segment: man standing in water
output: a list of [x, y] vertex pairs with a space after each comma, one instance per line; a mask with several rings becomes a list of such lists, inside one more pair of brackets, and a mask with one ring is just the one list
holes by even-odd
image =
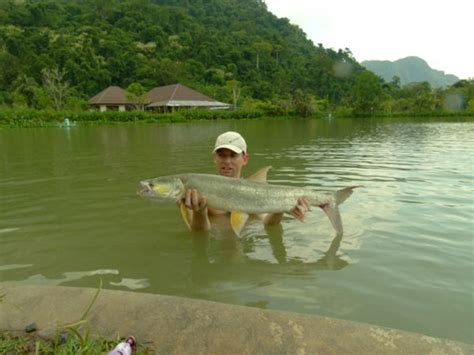
[[[241, 178], [242, 168], [247, 164], [249, 159], [246, 142], [240, 134], [232, 131], [228, 131], [218, 136], [216, 140], [213, 152], [213, 159], [219, 175], [236, 178]], [[194, 231], [210, 231], [211, 225], [209, 217], [214, 216], [230, 215], [230, 212], [212, 209], [207, 206], [207, 198], [199, 193], [196, 189], [187, 189], [184, 201], [185, 206], [191, 211], [190, 216], [190, 229]], [[304, 198], [300, 198], [291, 212], [291, 214], [301, 221], [304, 221], [306, 213], [309, 209], [309, 204]], [[283, 213], [269, 213], [258, 216], [266, 226], [278, 225], [282, 219]]]

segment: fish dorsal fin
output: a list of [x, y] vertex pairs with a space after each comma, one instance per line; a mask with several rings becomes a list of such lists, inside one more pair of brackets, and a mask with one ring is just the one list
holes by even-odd
[[266, 166], [253, 173], [247, 177], [247, 180], [257, 182], [266, 183], [267, 181], [267, 175], [268, 171], [273, 167], [270, 166]]
[[237, 212], [233, 211], [235, 212], [231, 212], [230, 219], [231, 226], [234, 232], [237, 236], [239, 236], [249, 217], [250, 216], [246, 213], [241, 212]]
[[180, 209], [181, 215], [187, 227], [191, 230], [191, 226], [190, 219], [189, 211], [186, 207], [184, 203], [180, 203]]

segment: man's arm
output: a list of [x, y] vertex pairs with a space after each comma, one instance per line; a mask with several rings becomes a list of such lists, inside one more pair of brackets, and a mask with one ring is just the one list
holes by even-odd
[[[290, 212], [294, 217], [303, 222], [306, 216], [306, 213], [310, 210], [308, 201], [303, 198], [299, 198], [296, 205]], [[264, 225], [268, 226], [275, 225], [280, 223], [284, 213], [269, 213], [264, 216], [263, 221]]]

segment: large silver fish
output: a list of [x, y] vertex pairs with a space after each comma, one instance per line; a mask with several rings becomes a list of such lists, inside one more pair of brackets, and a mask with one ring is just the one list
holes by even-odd
[[[267, 173], [270, 167], [265, 167], [247, 179], [241, 179], [209, 174], [185, 174], [165, 176], [141, 181], [142, 189], [138, 192], [141, 196], [164, 199], [180, 202], [185, 198], [186, 189], [195, 188], [203, 195], [207, 197], [209, 207], [231, 212], [231, 225], [238, 234], [245, 223], [249, 214], [274, 213], [288, 213], [295, 207], [299, 198], [305, 198], [311, 206], [320, 207], [329, 218], [336, 232], [342, 234], [343, 228], [338, 206], [350, 196], [356, 186], [349, 187], [333, 192], [321, 192], [308, 188], [269, 184], [265, 182]], [[182, 208], [183, 216], [186, 222], [186, 212]]]

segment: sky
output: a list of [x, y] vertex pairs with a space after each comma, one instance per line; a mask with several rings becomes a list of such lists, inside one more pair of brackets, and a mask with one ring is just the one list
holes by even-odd
[[474, 0], [302, 0], [265, 0], [268, 10], [278, 17], [287, 17], [292, 24], [298, 25], [315, 45], [322, 44], [324, 48], [331, 48], [335, 50], [349, 48], [355, 58], [359, 63], [365, 60], [387, 60], [392, 61], [410, 56], [416, 56], [425, 60], [432, 69], [440, 70], [448, 74], [453, 74], [462, 79], [474, 78]]

